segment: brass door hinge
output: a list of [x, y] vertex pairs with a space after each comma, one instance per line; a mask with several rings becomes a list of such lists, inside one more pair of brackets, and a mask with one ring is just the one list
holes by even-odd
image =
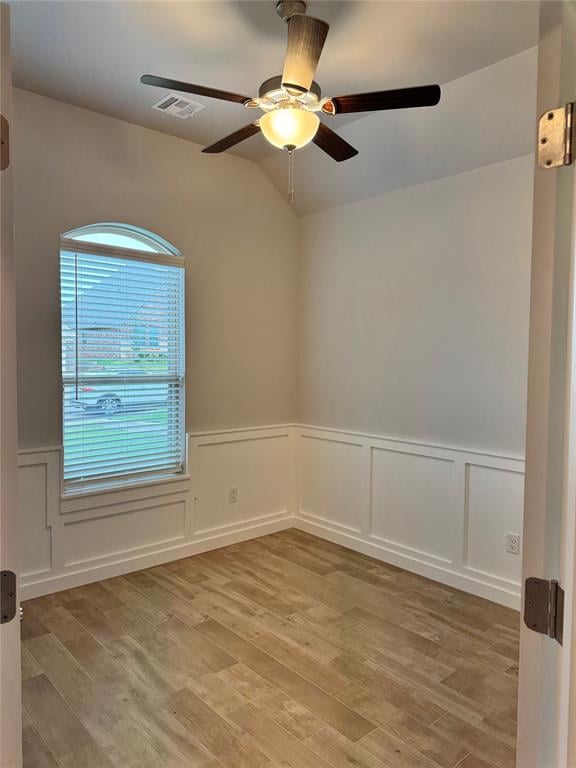
[[0, 114], [0, 171], [4, 170], [8, 167], [10, 160], [9, 124], [6, 118]]
[[570, 102], [563, 107], [545, 112], [540, 118], [538, 128], [538, 164], [541, 168], [548, 169], [571, 165], [574, 161], [574, 103]]
[[548, 635], [552, 639], [556, 639], [562, 646], [563, 640], [564, 598], [564, 591], [556, 580], [546, 580], [531, 577], [527, 579], [525, 583], [524, 620], [527, 627], [536, 632]]

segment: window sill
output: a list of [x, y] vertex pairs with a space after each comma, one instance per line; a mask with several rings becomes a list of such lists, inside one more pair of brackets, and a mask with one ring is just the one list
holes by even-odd
[[150, 476], [146, 478], [131, 480], [121, 480], [113, 482], [104, 483], [76, 489], [64, 490], [60, 497], [62, 501], [84, 497], [124, 491], [151, 486], [166, 484], [182, 481], [189, 481], [192, 477], [187, 473], [179, 473], [181, 474]]

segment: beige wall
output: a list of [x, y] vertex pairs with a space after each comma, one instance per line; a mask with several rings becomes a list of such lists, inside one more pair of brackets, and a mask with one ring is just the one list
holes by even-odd
[[56, 446], [61, 442], [59, 349], [58, 240], [61, 233], [76, 226], [106, 220], [125, 221], [160, 233], [182, 250], [187, 259], [188, 430], [227, 428], [293, 421], [474, 448], [523, 454], [526, 385], [532, 158], [525, 156], [297, 219], [257, 165], [231, 156], [203, 156], [197, 145], [23, 91], [16, 91], [14, 145], [18, 322], [20, 447]]
[[100, 221], [124, 221], [160, 233], [184, 252], [187, 262], [187, 426], [189, 430], [287, 422], [295, 417], [295, 316], [297, 269], [297, 226], [293, 213], [256, 164], [231, 156], [203, 156], [198, 145], [16, 89], [14, 127], [15, 209], [15, 246], [17, 265], [19, 412], [20, 447], [60, 445], [59, 235], [71, 228]]
[[305, 217], [302, 222], [299, 418], [306, 423], [473, 448], [524, 455], [533, 158], [526, 156]]

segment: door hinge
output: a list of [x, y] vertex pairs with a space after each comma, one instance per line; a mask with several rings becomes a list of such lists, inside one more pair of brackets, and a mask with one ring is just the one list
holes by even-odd
[[563, 107], [545, 112], [540, 118], [538, 128], [538, 164], [541, 168], [548, 169], [571, 165], [574, 161], [574, 103], [570, 102]]
[[0, 171], [4, 170], [8, 167], [10, 160], [9, 123], [5, 116], [0, 114]]
[[563, 640], [564, 592], [557, 580], [546, 580], [532, 577], [525, 580], [524, 619], [526, 626], [536, 632], [544, 634], [551, 638], [556, 640], [562, 645]]
[[4, 570], [0, 572], [0, 625], [9, 622], [16, 616], [17, 601], [16, 578], [15, 572]]

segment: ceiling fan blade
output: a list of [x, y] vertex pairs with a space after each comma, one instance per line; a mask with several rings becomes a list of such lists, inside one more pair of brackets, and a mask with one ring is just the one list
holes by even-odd
[[328, 24], [321, 20], [301, 14], [295, 14], [288, 20], [288, 44], [281, 84], [289, 90], [299, 93], [308, 91], [312, 83], [329, 28]]
[[146, 74], [141, 77], [140, 82], [146, 85], [151, 85], [168, 89], [186, 92], [202, 96], [243, 104], [246, 102], [251, 101], [251, 97], [226, 91], [189, 83], [177, 80]]
[[260, 132], [259, 126], [252, 123], [250, 123], [226, 137], [207, 147], [202, 150], [203, 153], [221, 153], [256, 134]]
[[346, 160], [358, 154], [358, 150], [356, 149], [328, 127], [322, 123], [320, 123], [318, 130], [312, 141], [320, 148], [338, 162]]
[[351, 95], [331, 98], [325, 105], [324, 111], [330, 114], [353, 113], [359, 112], [434, 106], [440, 101], [441, 88], [437, 85], [424, 86]]

